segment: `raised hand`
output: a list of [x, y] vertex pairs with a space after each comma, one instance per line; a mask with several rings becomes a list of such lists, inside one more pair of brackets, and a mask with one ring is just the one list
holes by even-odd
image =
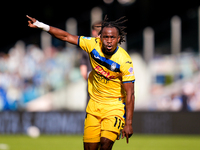
[[35, 23], [37, 20], [36, 19], [31, 17], [27, 15], [25, 16], [30, 19], [28, 22], [28, 26], [32, 28], [39, 28], [37, 26], [32, 23]]
[[78, 38], [80, 38], [76, 35], [72, 35], [69, 33], [63, 30], [59, 29], [55, 27], [50, 26], [44, 23], [39, 21], [34, 18], [31, 17], [27, 15], [25, 16], [29, 19], [28, 24], [28, 26], [31, 28], [38, 28], [49, 33], [53, 36], [63, 41], [69, 42], [69, 43], [77, 45], [78, 43]]

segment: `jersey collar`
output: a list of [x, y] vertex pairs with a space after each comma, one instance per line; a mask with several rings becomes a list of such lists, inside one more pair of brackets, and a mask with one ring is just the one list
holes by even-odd
[[115, 54], [119, 48], [118, 45], [113, 54]]
[[112, 55], [108, 55], [104, 53], [104, 55], [111, 57], [113, 55], [118, 51], [119, 47], [117, 46]]

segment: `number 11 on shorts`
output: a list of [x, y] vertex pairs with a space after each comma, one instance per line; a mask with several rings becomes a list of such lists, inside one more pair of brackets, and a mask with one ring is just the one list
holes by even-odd
[[116, 128], [120, 129], [121, 123], [122, 123], [122, 129], [124, 125], [124, 122], [123, 124], [120, 118], [116, 117], [115, 116], [115, 120], [114, 127], [118, 127]]

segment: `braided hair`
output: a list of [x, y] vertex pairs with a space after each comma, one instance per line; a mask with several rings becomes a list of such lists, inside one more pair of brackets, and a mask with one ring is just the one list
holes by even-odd
[[127, 21], [129, 20], [127, 19], [124, 20], [124, 18], [127, 16], [124, 16], [114, 21], [108, 21], [107, 14], [102, 22], [101, 29], [99, 33], [99, 36], [102, 32], [104, 27], [114, 27], [118, 30], [120, 38], [119, 43], [120, 44], [123, 42], [125, 42], [125, 36], [127, 33], [123, 30], [127, 27], [125, 26], [120, 25]]

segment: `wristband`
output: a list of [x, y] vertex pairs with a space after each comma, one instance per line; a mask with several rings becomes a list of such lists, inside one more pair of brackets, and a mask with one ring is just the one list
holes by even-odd
[[50, 26], [41, 22], [40, 23], [37, 19], [36, 22], [35, 22], [32, 24], [43, 30], [48, 32], [50, 30]]

